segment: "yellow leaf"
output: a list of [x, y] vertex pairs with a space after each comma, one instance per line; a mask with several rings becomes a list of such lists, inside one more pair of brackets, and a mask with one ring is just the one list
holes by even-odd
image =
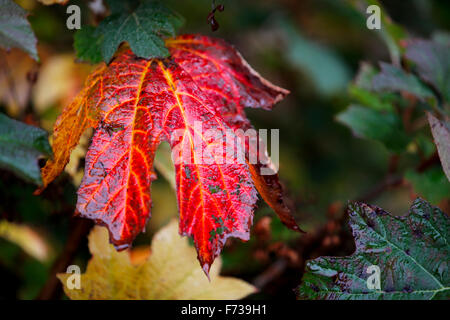
[[62, 106], [68, 105], [82, 88], [85, 80], [93, 69], [93, 67], [86, 64], [80, 64], [75, 62], [75, 56], [72, 54], [57, 54], [49, 57], [43, 64], [40, 70], [38, 79], [33, 89], [32, 95], [34, 108], [40, 114], [53, 105]]
[[219, 276], [221, 262], [218, 258], [210, 271], [210, 282], [207, 278], [198, 264], [194, 247], [190, 246], [186, 238], [182, 238], [178, 233], [178, 224], [177, 220], [172, 220], [168, 225], [160, 230], [153, 238], [148, 259], [132, 259], [136, 263], [131, 262], [129, 251], [117, 252], [108, 241], [108, 233], [106, 229], [98, 226], [93, 229], [89, 236], [89, 247], [92, 257], [88, 264], [86, 272], [81, 275], [81, 289], [69, 289], [66, 284], [71, 274], [57, 274], [63, 284], [65, 293], [69, 298], [78, 300], [91, 299], [133, 299], [156, 300], [164, 299], [168, 300], [183, 299], [240, 299], [256, 291], [255, 287], [239, 279]]
[[28, 103], [32, 85], [32, 83], [28, 78], [30, 74], [32, 74], [38, 70], [38, 64], [26, 53], [18, 49], [11, 49], [9, 53], [0, 49], [0, 103], [6, 106], [8, 114], [15, 116], [19, 115], [25, 108]]
[[156, 152], [154, 163], [155, 167], [169, 183], [174, 190], [176, 190], [175, 175], [175, 170], [172, 162], [170, 145], [166, 142], [161, 143]]
[[91, 138], [93, 134], [93, 129], [89, 128], [80, 136], [79, 144], [75, 147], [70, 155], [70, 159], [68, 163], [64, 169], [64, 171], [70, 175], [72, 179], [72, 183], [77, 187], [80, 185], [84, 174], [84, 166], [80, 166], [82, 159], [84, 159], [90, 142], [90, 138]]

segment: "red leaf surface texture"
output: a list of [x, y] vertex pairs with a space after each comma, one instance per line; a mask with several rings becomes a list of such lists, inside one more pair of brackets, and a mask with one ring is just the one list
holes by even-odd
[[[62, 170], [79, 135], [63, 128], [70, 127], [68, 114], [82, 114], [89, 119], [82, 124], [96, 127], [92, 141], [86, 156], [85, 174], [78, 192], [77, 213], [108, 227], [111, 241], [118, 249], [126, 248], [144, 228], [151, 213], [151, 183], [156, 177], [153, 167], [155, 151], [163, 140], [170, 144], [175, 167], [178, 205], [180, 216], [179, 230], [181, 234], [193, 237], [200, 263], [207, 274], [212, 263], [222, 249], [227, 238], [232, 236], [248, 241], [258, 192], [290, 229], [299, 230], [286, 205], [277, 174], [261, 175], [261, 169], [273, 167], [264, 149], [262, 162], [251, 164], [248, 160], [253, 151], [236, 142], [238, 137], [234, 130], [253, 128], [243, 112], [245, 107], [269, 109], [289, 92], [270, 83], [255, 72], [234, 48], [221, 40], [198, 35], [184, 35], [166, 42], [171, 54], [168, 59], [138, 59], [128, 48], [122, 47], [108, 66], [102, 66], [90, 80], [74, 104], [66, 108], [55, 125], [54, 140], [53, 149], [64, 148], [63, 141], [67, 144], [65, 152], [55, 152], [55, 158], [42, 169], [45, 186]], [[231, 150], [231, 155], [244, 152], [246, 161], [234, 161], [225, 150]], [[204, 134], [209, 130], [226, 134], [227, 139], [218, 139], [213, 135]]]

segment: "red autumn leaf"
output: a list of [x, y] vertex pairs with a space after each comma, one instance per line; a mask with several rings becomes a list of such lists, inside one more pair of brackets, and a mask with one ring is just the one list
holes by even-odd
[[[222, 40], [196, 35], [187, 35], [168, 40], [167, 44], [174, 60], [195, 79], [197, 85], [209, 96], [216, 101], [217, 111], [231, 128], [246, 130], [254, 128], [245, 115], [244, 108], [259, 108], [271, 110], [272, 106], [284, 98], [290, 92], [272, 84], [257, 73], [243, 58], [235, 49]], [[291, 229], [301, 231], [293, 218], [288, 207], [284, 201], [283, 193], [276, 170], [274, 170], [265, 150], [252, 150], [247, 142], [245, 151], [258, 153], [260, 161], [249, 165], [253, 180], [259, 193], [268, 204], [278, 215], [283, 223]], [[265, 170], [267, 174], [261, 175], [261, 170]]]
[[[127, 247], [144, 227], [150, 215], [151, 200], [150, 193], [151, 181], [156, 178], [153, 168], [153, 161], [156, 150], [161, 141], [169, 141], [175, 165], [177, 193], [180, 216], [180, 234], [193, 236], [201, 265], [206, 273], [228, 237], [237, 237], [247, 241], [257, 198], [256, 188], [288, 227], [299, 230], [283, 201], [282, 191], [276, 174], [262, 175], [260, 170], [270, 168], [271, 164], [266, 155], [261, 163], [250, 164], [248, 160], [256, 151], [245, 151], [246, 161], [239, 161], [229, 156], [245, 152], [243, 146], [236, 142], [237, 136], [232, 129], [248, 129], [252, 127], [245, 115], [243, 107], [270, 108], [289, 92], [271, 84], [256, 73], [233, 48], [220, 40], [199, 36], [188, 35], [166, 41], [172, 57], [162, 60], [137, 58], [127, 47], [119, 51], [109, 66], [101, 66], [86, 83], [86, 87], [58, 119], [54, 131], [54, 157], [43, 169], [44, 187], [61, 172], [68, 161], [70, 153], [86, 126], [97, 127], [86, 157], [85, 175], [78, 191], [77, 211], [81, 216], [90, 218], [108, 227], [111, 241], [118, 249]], [[227, 139], [219, 139], [213, 134], [206, 134], [205, 130], [226, 135]]]

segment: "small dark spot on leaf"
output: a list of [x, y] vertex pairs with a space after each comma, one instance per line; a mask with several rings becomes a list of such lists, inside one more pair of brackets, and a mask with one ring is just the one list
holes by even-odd
[[403, 288], [403, 292], [408, 293], [410, 293], [414, 291], [408, 286], [407, 286]]
[[187, 166], [184, 167], [185, 171], [185, 175], [187, 179], [190, 179], [191, 177], [191, 171], [189, 167]]
[[211, 194], [213, 194], [217, 193], [222, 190], [219, 186], [217, 186], [209, 185], [208, 187]]
[[316, 285], [312, 284], [310, 284], [310, 288], [315, 292], [319, 292], [320, 291], [318, 287]]
[[419, 238], [422, 238], [423, 236], [423, 234], [421, 230], [419, 229], [414, 229], [413, 231], [413, 235]]
[[38, 164], [40, 168], [44, 167], [46, 163], [46, 159], [44, 158], [39, 158], [38, 160]]
[[380, 216], [388, 214], [386, 212], [380, 208], [376, 207], [375, 209], [374, 207], [374, 210], [376, 214], [376, 215]]
[[367, 223], [368, 227], [372, 228], [372, 230], [375, 226], [375, 223], [371, 220], [367, 220]]

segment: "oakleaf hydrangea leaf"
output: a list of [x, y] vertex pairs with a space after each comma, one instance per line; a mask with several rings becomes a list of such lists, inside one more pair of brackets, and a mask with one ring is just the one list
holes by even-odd
[[[85, 174], [78, 192], [77, 212], [82, 216], [93, 219], [107, 226], [110, 232], [111, 242], [119, 249], [125, 249], [144, 228], [151, 213], [151, 201], [150, 186], [156, 175], [153, 168], [155, 152], [161, 142], [169, 142], [173, 162], [180, 215], [180, 234], [193, 237], [202, 268], [206, 273], [230, 236], [248, 240], [258, 193], [278, 215], [285, 225], [296, 231], [300, 231], [285, 202], [278, 176], [266, 152], [261, 151], [257, 161], [250, 161], [257, 154], [246, 143], [237, 143], [239, 131], [253, 128], [245, 114], [244, 107], [270, 109], [287, 95], [288, 91], [272, 84], [257, 73], [232, 46], [221, 40], [198, 35], [185, 35], [166, 40], [171, 56], [166, 59], [139, 59], [126, 45], [121, 48], [109, 65], [101, 64], [86, 82], [84, 89], [57, 119], [54, 129], [53, 148], [55, 155], [42, 170], [45, 187], [63, 170], [83, 131], [89, 127], [96, 128], [86, 156]], [[241, 160], [232, 155], [242, 154]], [[228, 150], [223, 158], [221, 150]]]
[[[322, 257], [309, 261], [302, 283], [297, 290], [298, 298], [320, 299], [450, 299], [450, 291], [449, 258], [450, 252], [450, 222], [448, 216], [439, 209], [419, 198], [411, 206], [409, 215], [399, 217], [393, 216], [378, 207], [360, 203], [354, 203], [349, 205], [350, 224], [356, 244], [356, 250], [352, 255], [343, 257]], [[373, 276], [378, 266], [380, 285], [378, 289], [369, 277]]]

